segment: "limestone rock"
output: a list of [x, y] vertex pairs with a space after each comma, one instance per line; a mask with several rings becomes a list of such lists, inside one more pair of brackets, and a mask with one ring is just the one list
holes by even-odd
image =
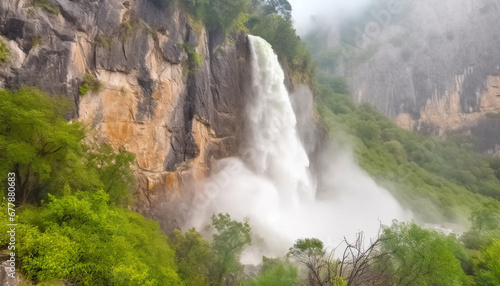
[[[500, 129], [494, 129], [493, 119], [486, 114], [499, 113], [500, 109], [489, 94], [499, 85], [490, 83], [491, 78], [500, 76], [500, 54], [497, 49], [500, 44], [500, 30], [492, 28], [498, 26], [498, 12], [500, 8], [498, 1], [447, 0], [441, 1], [423, 0], [401, 2], [411, 4], [401, 13], [391, 13], [388, 19], [388, 10], [372, 10], [368, 19], [357, 28], [365, 31], [364, 42], [356, 48], [366, 59], [354, 61], [347, 68], [346, 74], [355, 101], [371, 103], [386, 115], [394, 119], [403, 127], [431, 135], [444, 137], [459, 132], [476, 134], [480, 142], [486, 142], [495, 139], [490, 143], [478, 143], [477, 150], [495, 153], [493, 141], [500, 144], [494, 137], [500, 133]], [[382, 23], [373, 16], [378, 13], [386, 13]], [[370, 35], [369, 25], [379, 27]], [[331, 36], [332, 40], [339, 41], [337, 37]], [[486, 135], [486, 130], [490, 131], [492, 136]]]
[[[228, 37], [220, 31], [195, 30], [177, 4], [167, 4], [163, 1], [149, 0], [117, 0], [95, 1], [47, 0], [49, 4], [59, 9], [60, 14], [54, 14], [25, 0], [0, 2], [0, 36], [9, 44], [13, 57], [7, 65], [0, 67], [0, 83], [12, 88], [24, 85], [35, 86], [51, 94], [65, 94], [76, 104], [71, 115], [87, 126], [89, 131], [87, 142], [108, 143], [116, 150], [125, 150], [135, 154], [136, 160], [134, 168], [138, 179], [136, 210], [159, 220], [167, 230], [179, 223], [174, 218], [183, 202], [188, 203], [192, 200], [200, 182], [209, 174], [212, 161], [237, 154], [241, 128], [240, 117], [250, 74], [248, 42], [245, 34]], [[89, 92], [81, 97], [78, 90], [86, 73], [94, 75], [105, 87], [99, 93]], [[193, 47], [203, 60], [200, 66], [189, 68], [185, 45]]]

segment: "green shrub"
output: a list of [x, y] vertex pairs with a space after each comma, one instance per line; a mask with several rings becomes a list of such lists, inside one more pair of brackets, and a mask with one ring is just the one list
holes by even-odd
[[53, 4], [48, 0], [35, 0], [37, 5], [41, 6], [43, 8], [50, 13], [55, 14], [59, 14], [60, 12], [59, 7]]
[[298, 268], [292, 264], [285, 260], [280, 259], [276, 258], [269, 258], [263, 257], [263, 264], [260, 272], [258, 276], [246, 282], [244, 285], [253, 286], [292, 286], [299, 285], [299, 281]]
[[31, 40], [31, 46], [33, 47], [40, 46], [44, 43], [43, 42], [41, 37], [32, 37]]
[[187, 71], [186, 75], [187, 74], [192, 72], [198, 67], [202, 66], [203, 64], [203, 56], [196, 52], [195, 48], [190, 44], [186, 42], [182, 44], [182, 47], [186, 52], [188, 56]]
[[251, 1], [245, 0], [181, 0], [181, 2], [192, 16], [197, 20], [201, 20], [212, 29], [221, 29], [226, 32], [231, 30], [236, 23], [241, 22], [241, 15], [247, 12]]
[[[59, 189], [67, 180], [73, 187], [88, 186], [93, 186], [95, 181], [93, 176], [85, 166], [81, 159], [84, 154], [82, 140], [84, 136], [84, 131], [81, 125], [76, 122], [69, 124], [64, 118], [71, 104], [67, 98], [50, 96], [35, 89], [23, 88], [18, 91], [0, 90], [0, 123], [0, 171], [6, 173], [15, 171], [18, 188], [18, 201], [23, 202], [36, 201], [43, 198], [55, 185]], [[0, 181], [5, 182], [6, 178], [0, 178]]]
[[79, 88], [79, 92], [81, 96], [85, 95], [88, 91], [92, 92], [97, 93], [103, 90], [104, 89], [104, 85], [97, 78], [92, 75], [88, 73], [84, 75], [84, 79], [82, 84], [81, 84]]
[[8, 61], [10, 55], [10, 51], [7, 45], [4, 41], [0, 40], [0, 62], [4, 62]]
[[111, 37], [107, 36], [101, 36], [103, 35], [99, 36], [99, 42], [102, 46], [108, 50], [110, 50], [111, 45], [111, 41], [112, 41]]
[[381, 257], [379, 266], [383, 269], [387, 269], [391, 274], [394, 285], [461, 285], [465, 282], [466, 276], [461, 267], [460, 261], [454, 255], [454, 249], [456, 249], [458, 242], [451, 237], [447, 238], [436, 232], [420, 228], [416, 224], [394, 223], [391, 227], [385, 228], [382, 235], [381, 240], [382, 248], [380, 253], [387, 253]]
[[168, 245], [166, 236], [160, 231], [157, 222], [147, 220], [138, 214], [130, 211], [109, 206], [108, 196], [103, 190], [95, 192], [82, 192], [68, 193], [61, 197], [51, 197], [47, 204], [37, 209], [28, 209], [19, 214], [20, 238], [18, 253], [21, 264], [20, 269], [29, 279], [42, 282], [53, 279], [64, 279], [78, 285], [181, 285], [174, 259], [174, 252]]

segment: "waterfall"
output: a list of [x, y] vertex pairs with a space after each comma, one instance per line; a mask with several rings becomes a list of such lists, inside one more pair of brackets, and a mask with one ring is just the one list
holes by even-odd
[[247, 103], [246, 110], [248, 130], [243, 152], [245, 160], [254, 170], [257, 174], [265, 176], [271, 181], [280, 192], [280, 198], [296, 205], [305, 200], [312, 201], [315, 195], [315, 190], [308, 170], [309, 162], [306, 152], [299, 139], [296, 128], [296, 117], [293, 110], [288, 93], [284, 84], [284, 74], [277, 57], [274, 53], [270, 44], [258, 37], [249, 36], [252, 54], [252, 63], [253, 73], [252, 84], [253, 98]]
[[197, 195], [195, 205], [196, 211], [187, 226], [201, 229], [209, 223], [210, 216], [215, 213], [229, 213], [233, 219], [241, 221], [248, 218], [254, 234], [254, 242], [251, 249], [244, 258], [245, 263], [259, 263], [262, 256], [282, 256], [291, 247], [296, 239], [314, 237], [323, 240], [329, 247], [336, 246], [344, 236], [353, 236], [360, 231], [364, 231], [369, 237], [377, 233], [380, 219], [389, 224], [392, 219], [406, 219], [407, 215], [392, 196], [384, 189], [380, 187], [345, 154], [331, 158], [321, 175], [327, 190], [319, 200], [316, 195], [316, 187], [309, 170], [309, 159], [297, 134], [296, 119], [284, 81], [284, 73], [270, 44], [258, 37], [249, 36], [251, 50], [252, 80], [252, 95], [246, 103], [245, 119], [246, 123], [245, 136], [241, 154], [238, 158], [226, 158], [217, 162], [217, 172], [204, 184], [204, 190]]

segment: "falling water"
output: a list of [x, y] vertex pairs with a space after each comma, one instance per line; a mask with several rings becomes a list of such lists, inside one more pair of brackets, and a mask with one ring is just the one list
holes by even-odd
[[208, 219], [212, 213], [227, 212], [236, 220], [249, 219], [255, 236], [252, 248], [245, 257], [246, 263], [258, 263], [262, 255], [271, 256], [283, 255], [297, 238], [314, 237], [321, 239], [329, 246], [335, 246], [343, 236], [350, 236], [361, 231], [373, 236], [377, 232], [380, 220], [388, 222], [393, 219], [406, 218], [406, 214], [388, 192], [379, 186], [367, 175], [346, 154], [333, 159], [323, 171], [328, 192], [317, 199], [315, 183], [309, 171], [309, 159], [297, 134], [296, 119], [284, 81], [284, 74], [270, 44], [258, 37], [249, 36], [252, 54], [253, 84], [253, 95], [246, 106], [246, 140], [239, 158], [229, 158], [221, 160], [217, 163], [218, 172], [207, 181], [202, 196], [197, 200], [203, 202], [189, 225], [200, 228], [209, 223]]

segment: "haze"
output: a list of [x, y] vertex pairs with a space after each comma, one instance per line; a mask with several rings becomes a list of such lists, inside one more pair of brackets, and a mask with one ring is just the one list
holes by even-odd
[[362, 8], [370, 2], [370, 0], [352, 0], [350, 1], [340, 0], [288, 0], [292, 6], [292, 14], [295, 27], [300, 35], [306, 33], [308, 28], [312, 21], [312, 17], [327, 17], [332, 19], [341, 15], [352, 14]]

